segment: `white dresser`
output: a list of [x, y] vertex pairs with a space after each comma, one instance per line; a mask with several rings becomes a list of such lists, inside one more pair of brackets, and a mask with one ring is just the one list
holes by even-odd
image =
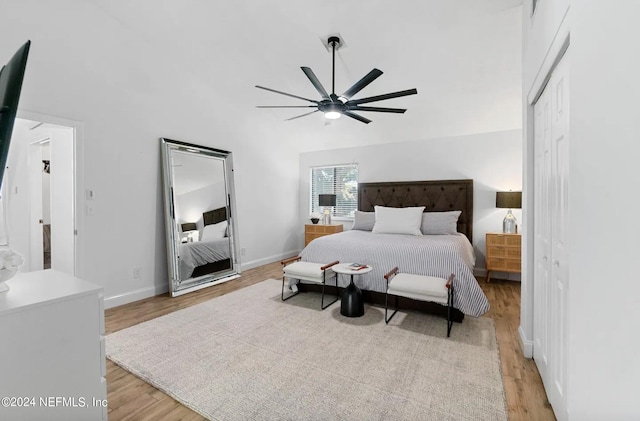
[[20, 273], [6, 283], [11, 290], [0, 294], [0, 400], [0, 420], [66, 420], [107, 420], [106, 364], [104, 342], [104, 305], [102, 288], [72, 276], [53, 270], [46, 270], [28, 273]]

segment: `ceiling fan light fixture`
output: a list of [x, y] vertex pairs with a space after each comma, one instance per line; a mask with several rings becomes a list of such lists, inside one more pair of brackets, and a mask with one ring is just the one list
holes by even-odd
[[328, 111], [324, 113], [325, 117], [325, 118], [333, 120], [340, 118], [342, 114], [340, 112], [336, 111]]
[[342, 114], [342, 104], [332, 103], [328, 103], [330, 104], [325, 104], [322, 108], [323, 111], [326, 119], [334, 120], [340, 118]]

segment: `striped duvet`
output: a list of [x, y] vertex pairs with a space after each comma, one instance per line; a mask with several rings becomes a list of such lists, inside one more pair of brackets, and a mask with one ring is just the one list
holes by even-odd
[[[384, 274], [397, 266], [401, 272], [447, 278], [451, 273], [455, 273], [454, 306], [465, 314], [478, 317], [489, 310], [489, 303], [473, 274], [473, 267], [475, 263], [475, 257], [472, 246], [464, 235], [427, 235], [419, 236], [388, 234], [374, 234], [367, 231], [353, 230], [318, 238], [309, 243], [301, 253], [302, 261], [326, 263], [338, 260], [342, 263], [357, 262], [372, 266], [371, 272], [354, 277], [354, 282], [362, 289], [383, 292], [387, 289]], [[349, 276], [339, 276], [339, 286], [346, 286], [349, 281]]]

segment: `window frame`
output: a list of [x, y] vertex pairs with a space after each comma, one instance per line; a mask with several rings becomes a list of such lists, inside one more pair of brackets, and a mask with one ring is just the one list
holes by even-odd
[[[333, 208], [331, 215], [332, 220], [340, 220], [349, 221], [353, 220], [353, 213], [357, 210], [358, 202], [358, 191], [359, 165], [356, 163], [349, 163], [347, 164], [340, 164], [322, 165], [314, 166], [309, 169], [309, 189], [308, 204], [309, 214], [316, 212], [322, 215], [323, 209], [321, 206], [314, 207], [317, 203], [317, 197], [314, 203], [314, 192], [316, 197], [319, 194], [336, 194], [340, 191], [337, 187], [335, 169], [341, 169], [346, 172], [355, 169], [355, 185], [351, 188], [354, 196], [354, 201], [349, 213], [351, 215], [345, 215], [344, 212], [335, 213], [341, 209], [345, 210], [345, 206], [338, 205]], [[314, 184], [316, 179], [314, 176], [314, 171], [323, 170], [327, 169], [334, 169], [334, 174], [333, 187], [332, 191], [323, 190], [318, 192], [318, 185], [314, 190]]]

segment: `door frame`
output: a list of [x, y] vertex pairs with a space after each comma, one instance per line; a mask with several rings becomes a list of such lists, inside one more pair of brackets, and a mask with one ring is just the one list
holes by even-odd
[[522, 230], [522, 255], [520, 324], [518, 332], [523, 354], [526, 358], [533, 358], [534, 338], [533, 330], [534, 316], [534, 228], [535, 224], [534, 215], [534, 142], [534, 105], [540, 97], [554, 70], [570, 45], [570, 30], [568, 22], [565, 18], [562, 22], [532, 85], [528, 87], [523, 87], [523, 109], [525, 116], [523, 123], [523, 165]]
[[29, 193], [29, 234], [30, 238], [29, 243], [29, 270], [34, 271], [43, 270], [44, 266], [43, 243], [42, 239], [43, 235], [43, 180], [42, 171], [43, 143], [40, 141], [28, 139], [27, 150], [27, 162]]
[[74, 138], [73, 152], [74, 178], [73, 196], [74, 222], [74, 232], [75, 236], [74, 247], [74, 275], [78, 277], [83, 277], [85, 270], [85, 256], [84, 251], [85, 247], [84, 226], [84, 204], [82, 192], [84, 191], [84, 122], [77, 121], [41, 113], [23, 110], [18, 110], [17, 117], [18, 118], [69, 127], [73, 128]]

